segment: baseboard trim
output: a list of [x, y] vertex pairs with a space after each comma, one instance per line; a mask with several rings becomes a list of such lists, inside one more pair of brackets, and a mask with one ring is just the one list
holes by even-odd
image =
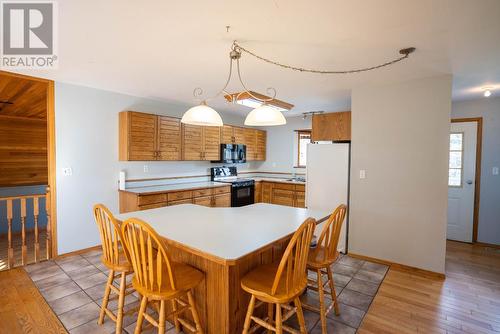
[[82, 249], [59, 255], [53, 259], [60, 259], [76, 255], [80, 255], [87, 252], [94, 250], [99, 250], [102, 248], [100, 244], [99, 245], [93, 246], [88, 248]]
[[494, 244], [485, 243], [481, 242], [474, 242], [473, 245], [484, 247], [492, 248], [496, 249], [500, 249], [500, 245]]
[[422, 276], [429, 278], [433, 278], [442, 280], [446, 278], [445, 274], [435, 272], [406, 265], [401, 264], [386, 260], [375, 258], [353, 253], [348, 253], [349, 256], [359, 259], [377, 263], [387, 265], [392, 269], [403, 272], [405, 272]]

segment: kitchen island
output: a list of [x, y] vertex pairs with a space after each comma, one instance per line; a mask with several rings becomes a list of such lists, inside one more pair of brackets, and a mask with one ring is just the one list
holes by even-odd
[[290, 207], [278, 205], [260, 203], [242, 207], [222, 208], [211, 208], [190, 204], [185, 204], [117, 215], [117, 219], [121, 221], [133, 217], [141, 219], [149, 223], [166, 242], [171, 260], [187, 263], [205, 273], [205, 281], [195, 289], [195, 297], [198, 309], [206, 333], [223, 334], [241, 333], [250, 296], [240, 288], [240, 280], [248, 272], [258, 266], [280, 260], [289, 240], [294, 232], [306, 218], [313, 217], [320, 223], [329, 217], [329, 212]]

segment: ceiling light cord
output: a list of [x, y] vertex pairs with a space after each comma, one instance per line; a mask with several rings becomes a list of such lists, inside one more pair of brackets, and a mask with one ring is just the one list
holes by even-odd
[[351, 74], [364, 72], [373, 70], [392, 65], [408, 58], [410, 54], [417, 50], [413, 47], [411, 47], [399, 50], [399, 52], [402, 56], [390, 61], [377, 65], [369, 67], [357, 69], [349, 70], [338, 70], [334, 71], [324, 70], [310, 69], [283, 64], [260, 56], [238, 44], [237, 41], [233, 41], [232, 49], [241, 53], [242, 51], [256, 58], [268, 63], [287, 69], [295, 70], [295, 71], [311, 73], [322, 74]]

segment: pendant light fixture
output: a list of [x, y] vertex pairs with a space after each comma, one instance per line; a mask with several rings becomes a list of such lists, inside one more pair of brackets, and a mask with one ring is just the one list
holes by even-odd
[[221, 116], [212, 108], [207, 105], [205, 101], [202, 101], [200, 104], [191, 108], [185, 112], [181, 120], [182, 123], [194, 125], [207, 126], [222, 126], [223, 122]]
[[[256, 93], [247, 89], [241, 77], [239, 62], [242, 52], [244, 52], [260, 60], [279, 67], [300, 72], [320, 74], [351, 74], [364, 72], [378, 69], [395, 64], [406, 59], [416, 50], [413, 46], [399, 50], [399, 57], [374, 66], [347, 70], [324, 70], [299, 67], [280, 63], [276, 61], [265, 58], [241, 46], [234, 40], [229, 54], [230, 62], [228, 78], [224, 86], [212, 99], [224, 94], [225, 98], [230, 102], [255, 107], [247, 116], [245, 120], [245, 125], [254, 126], [273, 126], [286, 124], [286, 120], [282, 113], [283, 110], [290, 110], [294, 105], [275, 99], [277, 91], [272, 87], [267, 89], [268, 96]], [[223, 124], [221, 117], [215, 110], [207, 105], [208, 99], [201, 99], [200, 104], [187, 110], [183, 116], [181, 122], [188, 124], [210, 126], [222, 126]], [[238, 80], [245, 91], [232, 94], [226, 91], [232, 77], [233, 61], [236, 62]], [[195, 88], [193, 92], [194, 97], [199, 99], [203, 94], [202, 88]], [[230, 27], [226, 26], [228, 32]], [[485, 96], [489, 93], [485, 92]]]
[[[265, 126], [269, 126], [286, 124], [286, 119], [278, 108], [265, 104], [270, 103], [275, 99], [276, 91], [274, 88], [268, 88], [267, 93], [271, 95], [270, 97], [260, 94], [254, 93], [248, 90], [242, 80], [239, 63], [241, 56], [241, 50], [234, 41], [229, 54], [230, 61], [228, 78], [223, 88], [217, 94], [210, 98], [202, 100], [200, 104], [187, 110], [182, 117], [181, 122], [186, 124], [212, 126], [222, 126], [223, 124], [221, 117], [215, 110], [207, 105], [207, 101], [224, 94], [229, 102], [237, 103], [243, 95], [255, 101], [256, 108], [248, 115], [245, 121], [245, 125]], [[228, 93], [226, 89], [231, 81], [233, 68], [233, 62], [236, 62], [237, 74], [239, 82], [244, 89], [242, 92], [235, 94]], [[200, 98], [203, 94], [202, 88], [195, 88], [192, 95], [196, 98]], [[249, 119], [250, 114], [254, 115]]]

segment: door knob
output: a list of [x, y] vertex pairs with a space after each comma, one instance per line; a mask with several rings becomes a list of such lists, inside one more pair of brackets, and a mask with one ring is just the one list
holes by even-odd
[[466, 183], [470, 185], [474, 182], [471, 180], [467, 180]]

